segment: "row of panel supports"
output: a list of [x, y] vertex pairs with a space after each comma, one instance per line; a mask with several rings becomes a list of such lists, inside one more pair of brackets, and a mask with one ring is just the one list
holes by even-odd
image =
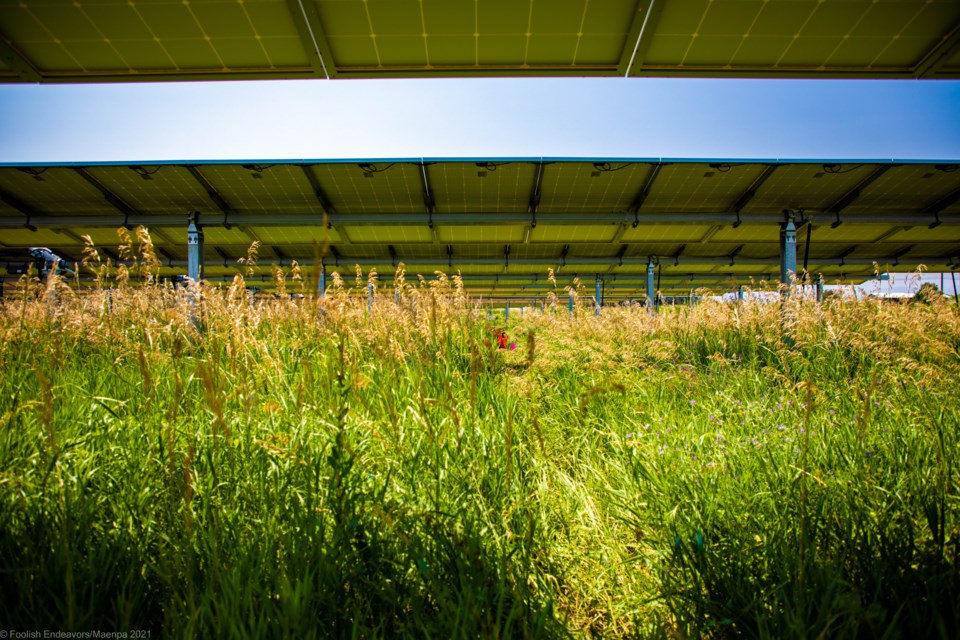
[[[785, 221], [780, 226], [780, 281], [784, 288], [784, 295], [788, 296], [792, 284], [797, 274], [796, 228], [793, 211], [784, 211]], [[187, 231], [188, 257], [188, 278], [196, 283], [203, 279], [203, 258], [204, 238], [198, 212], [189, 215]], [[647, 261], [646, 284], [647, 306], [651, 314], [655, 313], [656, 302], [655, 276], [657, 261], [652, 255]], [[599, 315], [602, 304], [602, 278], [598, 273], [596, 280], [595, 313]], [[321, 261], [318, 286], [318, 295], [322, 297], [326, 289], [325, 267]], [[817, 299], [822, 300], [823, 283], [821, 277], [817, 284]], [[369, 286], [369, 296], [368, 305], [372, 310], [373, 288], [372, 282]], [[572, 294], [568, 305], [572, 314], [574, 304], [574, 298]], [[742, 300], [742, 287], [739, 295]]]

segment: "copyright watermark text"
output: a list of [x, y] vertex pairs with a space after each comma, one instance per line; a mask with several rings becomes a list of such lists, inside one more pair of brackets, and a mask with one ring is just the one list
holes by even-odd
[[30, 630], [0, 629], [0, 640], [35, 640], [39, 639], [48, 640], [89, 639], [95, 640], [102, 639], [146, 640], [151, 638], [151, 632], [147, 630], [137, 630], [113, 631], [103, 630], [67, 631], [46, 629], [42, 630]]

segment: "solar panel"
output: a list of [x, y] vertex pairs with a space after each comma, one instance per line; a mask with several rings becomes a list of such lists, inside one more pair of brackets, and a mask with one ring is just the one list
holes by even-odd
[[647, 164], [623, 162], [585, 163], [554, 163], [544, 168], [543, 193], [538, 211], [546, 212], [611, 211], [625, 211], [648, 180], [653, 167]]
[[606, 161], [480, 161], [398, 162], [257, 165], [248, 163], [191, 165], [0, 167], [0, 273], [11, 274], [29, 246], [46, 246], [76, 260], [89, 233], [104, 256], [117, 256], [117, 226], [147, 224], [167, 269], [185, 272], [186, 213], [196, 211], [204, 231], [209, 273], [227, 277], [241, 269], [236, 260], [257, 240], [262, 273], [269, 275], [271, 264], [312, 264], [317, 247], [327, 246], [326, 264], [351, 278], [354, 264], [391, 274], [395, 263], [407, 262], [411, 274], [439, 271], [498, 277], [504, 274], [534, 283], [545, 277], [549, 268], [590, 279], [607, 274], [644, 275], [651, 258], [664, 274], [689, 274], [684, 279], [778, 277], [783, 210], [792, 210], [796, 218], [798, 264], [829, 278], [861, 278], [872, 273], [875, 261], [892, 270], [912, 270], [922, 263], [931, 269], [960, 266], [960, 172], [957, 165], [875, 163], [849, 164], [745, 162], [733, 165], [708, 161], [610, 163]]
[[960, 77], [960, 54], [955, 50], [960, 7], [954, 0], [904, 1], [896, 2], [792, 0], [788, 2], [681, 0], [482, 0], [246, 0], [242, 1], [166, 0], [120, 2], [39, 0], [28, 2], [5, 0], [0, 6], [0, 81], [40, 82], [129, 81], [189, 79], [591, 75], [777, 77]]
[[497, 212], [527, 210], [535, 177], [536, 167], [534, 163], [524, 162], [504, 163], [494, 162], [468, 163], [440, 163], [429, 166], [429, 175], [436, 194], [436, 201], [438, 210], [452, 212], [490, 211]]
[[451, 226], [442, 226], [438, 228], [439, 241], [443, 244], [454, 244], [477, 243], [507, 244], [522, 243], [524, 235], [524, 227], [517, 225], [477, 225]]

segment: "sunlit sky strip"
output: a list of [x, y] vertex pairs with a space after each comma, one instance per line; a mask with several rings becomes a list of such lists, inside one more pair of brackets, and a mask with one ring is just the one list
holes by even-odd
[[335, 160], [411, 158], [528, 158], [891, 161], [960, 162], [960, 81], [655, 79], [587, 78], [581, 79], [530, 79], [287, 81], [81, 85], [0, 85], [0, 164], [278, 160]]

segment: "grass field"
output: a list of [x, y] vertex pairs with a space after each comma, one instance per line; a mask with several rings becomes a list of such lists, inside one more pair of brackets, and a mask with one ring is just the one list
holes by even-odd
[[[541, 313], [511, 314], [513, 350], [497, 351], [484, 313], [473, 308], [454, 277], [402, 283], [400, 294], [379, 288], [372, 313], [367, 312], [366, 278], [336, 279], [326, 298], [250, 302], [239, 281], [230, 291], [132, 285], [121, 272], [78, 296], [68, 281], [33, 285], [3, 302], [0, 336], [0, 628], [151, 632], [151, 637], [559, 637], [956, 638], [960, 633], [960, 405], [960, 315], [947, 303], [896, 305], [877, 302], [704, 304], [663, 310], [653, 319], [641, 308], [605, 308], [598, 318], [587, 300], [571, 318], [563, 303]], [[288, 293], [304, 284], [287, 280]]]

